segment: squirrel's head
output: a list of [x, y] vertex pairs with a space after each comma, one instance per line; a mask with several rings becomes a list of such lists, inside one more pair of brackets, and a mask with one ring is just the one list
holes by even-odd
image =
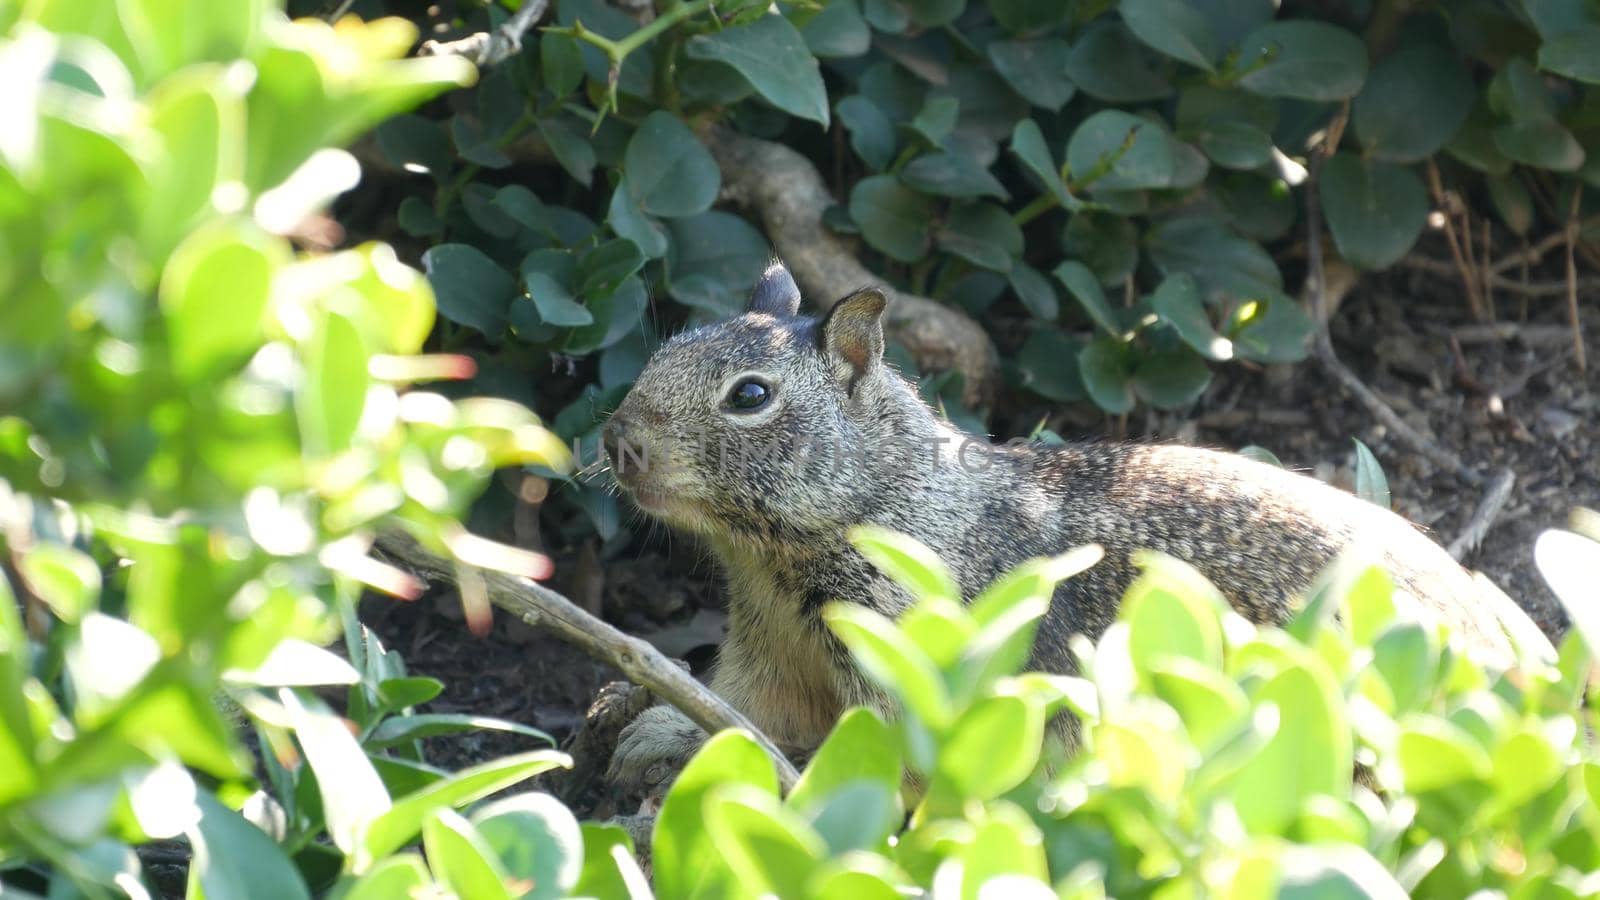
[[787, 531], [825, 528], [840, 521], [864, 487], [850, 477], [850, 463], [865, 451], [864, 435], [880, 427], [890, 398], [907, 394], [905, 384], [885, 363], [882, 321], [887, 299], [879, 289], [863, 289], [839, 301], [820, 320], [799, 315], [801, 296], [794, 279], [781, 263], [772, 264], [753, 287], [745, 313], [687, 332], [670, 339], [654, 354], [603, 430], [603, 441], [617, 478], [641, 509], [675, 526], [715, 537], [760, 539], [778, 537]]

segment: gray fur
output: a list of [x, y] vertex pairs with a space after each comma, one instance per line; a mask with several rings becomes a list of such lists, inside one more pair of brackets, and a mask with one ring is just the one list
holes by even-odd
[[[1095, 638], [1114, 620], [1119, 599], [1135, 574], [1129, 554], [1144, 547], [1188, 561], [1214, 582], [1244, 616], [1259, 623], [1285, 622], [1293, 599], [1352, 541], [1372, 547], [1419, 608], [1448, 621], [1475, 646], [1503, 658], [1510, 653], [1504, 634], [1464, 570], [1406, 520], [1321, 482], [1229, 453], [1169, 445], [1080, 444], [1059, 447], [976, 444], [935, 416], [908, 382], [881, 361], [880, 304], [868, 290], [839, 302], [827, 321], [755, 311], [680, 335], [658, 350], [607, 426], [608, 451], [622, 439], [651, 446], [651, 468], [621, 473], [621, 482], [647, 512], [675, 528], [700, 536], [722, 564], [729, 593], [730, 624], [711, 686], [779, 743], [800, 752], [816, 747], [844, 708], [857, 703], [887, 709], [886, 700], [860, 676], [818, 615], [826, 602], [847, 599], [895, 616], [910, 599], [855, 552], [844, 536], [850, 525], [869, 522], [913, 535], [945, 559], [969, 598], [1017, 563], [1090, 543], [1104, 546], [1104, 561], [1061, 585], [1039, 629], [1032, 665], [1048, 671], [1073, 672], [1067, 639], [1077, 632]], [[625, 731], [613, 761], [614, 777], [649, 788], [662, 787], [705, 735], [674, 709], [657, 706]], [[729, 386], [749, 374], [772, 388], [769, 406], [753, 414], [723, 408]], [[772, 309], [759, 287], [753, 305]]]

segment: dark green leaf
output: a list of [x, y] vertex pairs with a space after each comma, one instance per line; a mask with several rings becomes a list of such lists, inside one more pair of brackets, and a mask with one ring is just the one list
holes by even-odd
[[990, 0], [989, 10], [997, 22], [1009, 31], [1015, 33], [1043, 30], [1061, 22], [1071, 11], [1071, 7], [1056, 0]]
[[960, 102], [958, 98], [950, 96], [929, 95], [908, 127], [911, 131], [922, 138], [929, 147], [940, 147], [958, 122], [960, 110]]
[[1465, 123], [1445, 148], [1449, 154], [1472, 168], [1489, 174], [1504, 175], [1510, 171], [1512, 164], [1500, 150], [1494, 138], [1496, 120], [1484, 104], [1479, 103], [1470, 113]]
[[691, 37], [683, 48], [688, 58], [725, 63], [740, 72], [763, 98], [792, 115], [817, 122], [826, 128], [829, 122], [827, 96], [816, 59], [807, 48], [804, 38], [786, 18], [770, 13], [749, 23]]
[[901, 177], [907, 186], [927, 194], [956, 198], [973, 198], [985, 196], [1003, 200], [1008, 198], [1008, 194], [998, 180], [985, 168], [960, 152], [943, 151], [917, 157], [902, 170]]
[[435, 294], [440, 314], [455, 322], [473, 327], [495, 340], [504, 330], [508, 306], [516, 293], [516, 283], [508, 273], [475, 247], [464, 244], [441, 244], [430, 249], [423, 255], [423, 264]]
[[524, 259], [521, 273], [524, 287], [538, 314], [540, 323], [563, 328], [589, 326], [594, 320], [592, 313], [577, 299], [571, 286], [576, 276], [576, 263], [571, 254], [563, 250], [537, 250]]
[[1378, 62], [1354, 103], [1352, 122], [1361, 144], [1372, 158], [1408, 164], [1428, 157], [1448, 143], [1467, 119], [1476, 95], [1473, 83], [1454, 53], [1429, 43], [1404, 49]]
[[1284, 236], [1295, 222], [1297, 209], [1287, 184], [1280, 178], [1251, 173], [1229, 173], [1212, 185], [1213, 195], [1228, 224], [1247, 237], [1264, 241], [1274, 240]]
[[1342, 256], [1358, 268], [1383, 269], [1396, 262], [1411, 249], [1426, 222], [1428, 203], [1426, 190], [1417, 176], [1408, 170], [1388, 164], [1368, 161], [1349, 153], [1338, 153], [1325, 164], [1321, 182], [1324, 208], [1330, 230]]
[[800, 26], [800, 32], [812, 54], [819, 58], [848, 58], [864, 55], [871, 47], [871, 32], [862, 16], [857, 0], [832, 0]]
[[1279, 291], [1268, 292], [1264, 299], [1247, 301], [1240, 309], [1249, 315], [1236, 314], [1234, 318], [1242, 320], [1242, 326], [1231, 331], [1236, 357], [1257, 362], [1296, 362], [1306, 357], [1308, 340], [1314, 329], [1312, 320], [1293, 299]]
[[1133, 38], [1124, 26], [1113, 22], [1097, 21], [1089, 26], [1074, 44], [1068, 59], [1066, 74], [1078, 88], [1096, 99], [1115, 104], [1139, 103], [1160, 99], [1171, 93], [1171, 85], [1148, 64], [1143, 46]]
[[1152, 310], [1166, 323], [1172, 326], [1182, 340], [1205, 358], [1218, 361], [1232, 358], [1232, 342], [1217, 334], [1206, 313], [1194, 278], [1186, 273], [1178, 273], [1165, 279], [1149, 299]]
[[1057, 112], [1073, 97], [1077, 89], [1065, 73], [1071, 47], [1058, 38], [1042, 38], [1037, 40], [995, 41], [988, 44], [986, 51], [996, 70], [1017, 93], [1034, 105]]
[[894, 129], [889, 120], [870, 99], [860, 94], [848, 96], [839, 101], [836, 110], [839, 120], [849, 134], [851, 145], [857, 155], [875, 171], [882, 171], [888, 167], [893, 158], [896, 145]]
[[1077, 361], [1079, 346], [1059, 330], [1051, 328], [1034, 331], [1017, 354], [1017, 366], [1021, 373], [1023, 386], [1048, 399], [1064, 402], [1073, 402], [1084, 398], [1085, 392]]
[[1124, 328], [1121, 315], [1107, 301], [1098, 278], [1083, 264], [1073, 259], [1059, 265], [1054, 271], [1055, 276], [1080, 303], [1091, 320], [1110, 336], [1119, 337], [1124, 333]]
[[1018, 259], [1013, 259], [1008, 275], [1009, 284], [1019, 300], [1035, 318], [1051, 321], [1055, 320], [1059, 313], [1059, 304], [1057, 296], [1048, 279], [1035, 269]]
[[1132, 379], [1133, 388], [1138, 397], [1158, 409], [1172, 409], [1187, 405], [1199, 397], [1210, 383], [1211, 371], [1200, 356], [1186, 347], [1172, 350], [1154, 351], [1140, 359], [1135, 367]]
[[1080, 124], [1069, 141], [1067, 155], [1071, 183], [1075, 186], [1085, 186], [1092, 191], [1113, 191], [1168, 187], [1173, 184], [1177, 171], [1173, 142], [1159, 123], [1120, 111], [1107, 109], [1096, 113]]
[[1587, 24], [1551, 37], [1540, 46], [1538, 53], [1539, 68], [1579, 81], [1600, 85], [1600, 24]]
[[1385, 866], [1360, 846], [1332, 846], [1315, 848], [1296, 846], [1287, 847], [1280, 861], [1276, 896], [1282, 900], [1405, 900], [1407, 893]]
[[887, 34], [898, 34], [905, 31], [910, 23], [909, 11], [901, 0], [863, 0], [863, 16], [876, 29]]
[[595, 152], [588, 139], [563, 118], [545, 116], [537, 121], [537, 130], [551, 150], [557, 161], [572, 178], [586, 187], [590, 185], [596, 161]]
[[626, 279], [641, 269], [645, 261], [638, 248], [630, 239], [615, 239], [601, 244], [583, 255], [578, 264], [579, 294], [586, 296], [611, 293]]
[[223, 805], [209, 792], [201, 791], [196, 796], [201, 815], [199, 821], [188, 833], [194, 851], [189, 873], [192, 897], [197, 886], [208, 897], [271, 900], [309, 900], [310, 893], [295, 867], [271, 838], [237, 813]]
[[402, 200], [397, 213], [397, 221], [401, 229], [410, 235], [417, 237], [437, 237], [443, 233], [444, 223], [439, 219], [432, 206], [417, 196], [408, 196]]
[[477, 121], [459, 113], [451, 119], [450, 133], [456, 147], [456, 153], [468, 161], [485, 168], [496, 169], [505, 168], [511, 165], [511, 160], [498, 145], [494, 136], [485, 134], [482, 125]]
[[1201, 128], [1196, 138], [1201, 149], [1209, 159], [1224, 167], [1245, 170], [1258, 169], [1271, 161], [1273, 147], [1270, 135], [1251, 124], [1237, 121], [1220, 121], [1209, 123]]
[[1285, 20], [1268, 23], [1249, 34], [1240, 45], [1237, 67], [1243, 74], [1238, 80], [1239, 84], [1258, 94], [1315, 101], [1343, 100], [1354, 96], [1360, 91], [1367, 72], [1367, 50], [1360, 39], [1343, 28], [1323, 22], [1308, 20]]
[[1533, 200], [1522, 181], [1510, 175], [1490, 175], [1485, 180], [1493, 204], [1502, 221], [1514, 234], [1525, 236], [1534, 223]]
[[576, 328], [568, 332], [563, 348], [566, 352], [580, 355], [611, 346], [638, 327], [648, 299], [647, 291], [637, 275], [625, 280], [617, 290], [609, 294], [590, 298], [586, 307], [594, 318], [593, 324]]
[[936, 236], [939, 247], [978, 266], [1000, 272], [1009, 272], [1014, 259], [1022, 254], [1023, 236], [1020, 228], [1003, 208], [991, 203], [969, 203], [954, 207]]
[[1513, 161], [1538, 168], [1561, 172], [1575, 171], [1582, 166], [1586, 158], [1585, 150], [1570, 131], [1552, 119], [1534, 119], [1525, 121], [1507, 123], [1494, 128], [1492, 134], [1495, 147]]
[[1092, 342], [1078, 354], [1079, 373], [1086, 392], [1099, 408], [1115, 416], [1131, 411], [1135, 399], [1127, 365], [1125, 345], [1113, 338], [1101, 337]]
[[1380, 464], [1367, 446], [1358, 439], [1352, 438], [1355, 448], [1356, 494], [1366, 500], [1387, 509], [1392, 505], [1387, 481]]
[[388, 678], [378, 684], [379, 699], [385, 710], [398, 710], [421, 705], [437, 697], [443, 690], [444, 684], [437, 679], [423, 676]]
[[510, 238], [519, 231], [519, 223], [494, 202], [497, 197], [496, 189], [486, 183], [474, 182], [465, 186], [461, 193], [461, 203], [471, 222], [489, 236], [502, 239]]
[[546, 733], [538, 729], [497, 718], [464, 714], [431, 713], [391, 717], [384, 720], [364, 742], [368, 747], [381, 748], [429, 737], [473, 731], [492, 731], [531, 737], [554, 745], [554, 740]]
[[539, 51], [540, 63], [545, 85], [556, 97], [563, 97], [573, 92], [581, 84], [584, 74], [582, 55], [576, 39], [564, 34], [545, 33], [540, 39]]
[[941, 26], [954, 21], [966, 7], [966, 0], [899, 0], [900, 3], [908, 9], [913, 23], [922, 27]]
[[1205, 215], [1187, 215], [1160, 223], [1146, 235], [1145, 242], [1152, 260], [1165, 276], [1184, 271], [1194, 276], [1204, 299], [1209, 300], [1220, 294], [1240, 299], [1258, 299], [1282, 290], [1281, 276], [1273, 259], [1259, 244], [1237, 235], [1216, 219]]
[[613, 192], [607, 216], [607, 223], [616, 234], [631, 241], [648, 257], [654, 259], [665, 255], [669, 248], [666, 230], [662, 224], [644, 213], [640, 208], [624, 176]]
[[916, 262], [926, 253], [936, 208], [931, 199], [904, 186], [892, 176], [881, 175], [866, 178], [856, 184], [851, 193], [849, 207], [851, 218], [858, 224], [868, 244], [900, 262]]
[[413, 114], [405, 114], [386, 120], [376, 130], [376, 137], [380, 148], [389, 161], [409, 172], [429, 174], [439, 177], [450, 171], [455, 152], [449, 136], [437, 121]]
[[532, 887], [520, 895], [521, 900], [567, 897], [578, 882], [584, 863], [583, 835], [577, 820], [569, 809], [553, 796], [539, 792], [527, 792], [491, 802], [474, 811], [471, 819], [483, 841], [495, 854], [508, 876]]
[[720, 172], [714, 159], [684, 123], [673, 115], [659, 110], [650, 114], [639, 127], [627, 145], [624, 162], [628, 190], [644, 213], [669, 218], [692, 215], [706, 211], [715, 199], [720, 186]]
[[1135, 224], [1126, 217], [1107, 213], [1086, 211], [1073, 214], [1062, 234], [1062, 251], [1068, 257], [1079, 260], [1091, 270], [1102, 285], [1121, 285], [1134, 270], [1139, 258], [1138, 233]]
[[1065, 207], [1074, 207], [1077, 202], [1068, 192], [1039, 127], [1033, 119], [1022, 119], [1013, 131], [1010, 148], [1012, 152], [1029, 172], [1043, 185], [1046, 191]]
[[1185, 0], [1121, 0], [1118, 7], [1122, 19], [1135, 36], [1154, 49], [1211, 73], [1219, 51], [1217, 39], [1204, 12]]
[[771, 247], [759, 231], [738, 216], [714, 210], [697, 216], [674, 220], [669, 225], [672, 236], [672, 252], [669, 258], [670, 281], [667, 290], [680, 302], [714, 311], [722, 316], [742, 311], [745, 299], [770, 260]]

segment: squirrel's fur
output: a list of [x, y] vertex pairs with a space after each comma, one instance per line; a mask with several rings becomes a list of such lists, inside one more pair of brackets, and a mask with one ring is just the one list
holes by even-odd
[[[893, 617], [911, 600], [853, 549], [845, 536], [850, 526], [865, 522], [907, 533], [929, 546], [947, 563], [968, 598], [1019, 563], [1094, 542], [1105, 549], [1103, 561], [1061, 584], [1038, 631], [1032, 666], [1054, 672], [1074, 670], [1067, 639], [1077, 632], [1095, 638], [1114, 620], [1121, 595], [1135, 575], [1129, 554], [1149, 548], [1187, 561], [1214, 582], [1240, 613], [1258, 623], [1283, 623], [1293, 600], [1352, 541], [1373, 547], [1401, 589], [1477, 647], [1505, 657], [1511, 651], [1492, 609], [1457, 562], [1401, 517], [1321, 482], [1233, 454], [1171, 445], [1085, 444], [992, 445], [964, 435], [939, 418], [881, 358], [883, 294], [867, 289], [842, 300], [821, 320], [798, 316], [799, 293], [787, 271], [775, 263], [757, 285], [746, 314], [679, 335], [660, 347], [608, 424], [605, 442], [619, 480], [646, 512], [705, 541], [724, 568], [729, 596], [729, 627], [710, 686], [780, 744], [802, 752], [817, 746], [843, 710], [854, 703], [886, 708], [883, 697], [857, 671], [818, 613], [834, 599], [862, 603]], [[675, 709], [657, 706], [625, 731], [613, 761], [613, 776], [647, 787], [662, 786], [699, 744], [705, 735]], [[768, 400], [753, 412], [728, 408], [729, 391], [753, 377], [767, 387]]]

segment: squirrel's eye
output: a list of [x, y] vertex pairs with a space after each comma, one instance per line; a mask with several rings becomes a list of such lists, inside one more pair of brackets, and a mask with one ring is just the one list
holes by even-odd
[[746, 379], [734, 386], [727, 399], [728, 406], [733, 409], [747, 411], [756, 409], [764, 405], [770, 397], [770, 389], [760, 381], [752, 379]]

